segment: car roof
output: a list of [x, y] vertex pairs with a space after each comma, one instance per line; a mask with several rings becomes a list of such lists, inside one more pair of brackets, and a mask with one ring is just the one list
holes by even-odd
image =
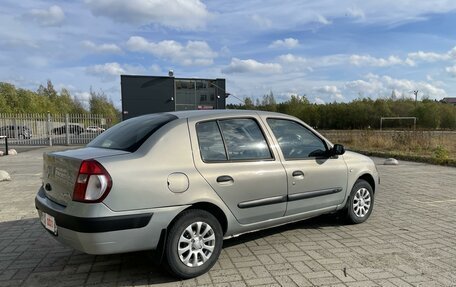
[[215, 117], [222, 116], [249, 116], [260, 115], [282, 117], [290, 117], [284, 114], [272, 112], [256, 110], [242, 110], [220, 109], [215, 109], [213, 110], [196, 110], [186, 111], [168, 112], [168, 114], [172, 114], [179, 118], [195, 119]]

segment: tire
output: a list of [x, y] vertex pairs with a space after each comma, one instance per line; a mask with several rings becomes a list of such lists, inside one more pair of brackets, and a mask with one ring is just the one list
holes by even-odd
[[352, 189], [349, 197], [347, 201], [347, 205], [345, 210], [348, 223], [353, 224], [358, 224], [363, 222], [367, 220], [370, 216], [372, 212], [374, 205], [374, 193], [372, 188], [370, 184], [366, 181], [362, 179], [358, 179], [355, 183]]
[[222, 228], [218, 220], [210, 213], [204, 210], [192, 209], [181, 213], [170, 229], [167, 237], [165, 251], [165, 261], [168, 271], [173, 275], [179, 278], [184, 279], [192, 278], [201, 275], [211, 269], [216, 262], [220, 254], [222, 248], [223, 242]]

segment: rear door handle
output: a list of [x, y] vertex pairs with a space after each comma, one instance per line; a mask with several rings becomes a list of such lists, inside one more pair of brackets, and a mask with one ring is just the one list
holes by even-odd
[[219, 183], [230, 182], [234, 182], [234, 181], [232, 177], [227, 175], [225, 175], [217, 177], [216, 181]]
[[302, 171], [298, 170], [297, 171], [293, 171], [292, 175], [293, 177], [302, 178], [304, 177], [304, 173]]

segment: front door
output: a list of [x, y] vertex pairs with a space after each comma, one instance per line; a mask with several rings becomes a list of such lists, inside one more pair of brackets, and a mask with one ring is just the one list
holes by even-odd
[[266, 220], [283, 216], [286, 210], [287, 180], [285, 171], [280, 161], [269, 145], [270, 140], [265, 135], [259, 124], [258, 120], [254, 118], [227, 118], [201, 122], [189, 122], [190, 130], [192, 134], [193, 142], [197, 142], [194, 151], [195, 164], [197, 169], [225, 203], [239, 222], [245, 224]]
[[335, 206], [343, 202], [346, 194], [347, 182], [347, 166], [342, 156], [329, 157], [327, 143], [302, 124], [293, 120], [273, 118], [268, 118], [267, 122], [277, 140], [281, 150], [283, 163], [287, 174], [288, 188], [288, 202], [286, 215], [301, 213], [324, 208]]

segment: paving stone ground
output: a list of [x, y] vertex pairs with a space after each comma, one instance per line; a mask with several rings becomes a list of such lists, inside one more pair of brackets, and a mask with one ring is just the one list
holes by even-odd
[[382, 166], [384, 159], [375, 159], [381, 176], [381, 183], [376, 195], [374, 212], [368, 221], [359, 225], [345, 225], [331, 216], [325, 216], [241, 236], [234, 239], [226, 240], [219, 260], [210, 272], [197, 278], [184, 281], [177, 281], [160, 268], [151, 263], [154, 259], [149, 252], [141, 252], [104, 256], [87, 255], [63, 246], [52, 238], [40, 225], [34, 205], [34, 196], [41, 182], [42, 152], [52, 148], [41, 148], [21, 153], [16, 156], [0, 157], [0, 170], [7, 170], [14, 180], [0, 183], [0, 286], [232, 286], [456, 286], [456, 168], [444, 167], [403, 161], [397, 166]]

